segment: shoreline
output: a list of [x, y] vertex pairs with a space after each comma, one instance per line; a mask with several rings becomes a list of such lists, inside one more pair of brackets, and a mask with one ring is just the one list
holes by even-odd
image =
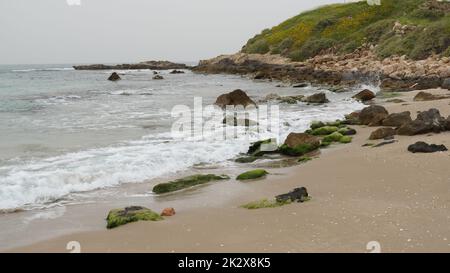
[[[7, 250], [7, 252], [67, 252], [66, 245], [69, 241], [80, 241], [82, 252], [314, 252], [366, 252], [366, 244], [371, 241], [379, 241], [384, 252], [419, 252], [450, 251], [450, 218], [447, 211], [450, 204], [447, 197], [450, 184], [450, 176], [446, 175], [450, 161], [448, 152], [429, 154], [412, 154], [405, 149], [408, 145], [420, 140], [450, 146], [450, 132], [407, 137], [396, 136], [398, 142], [378, 148], [363, 147], [369, 135], [376, 127], [354, 126], [358, 132], [351, 144], [333, 146], [322, 151], [318, 158], [304, 164], [288, 168], [274, 169], [266, 179], [246, 183], [231, 181], [231, 183], [241, 183], [234, 195], [220, 206], [210, 206], [206, 203], [195, 208], [182, 209], [183, 200], [178, 200], [181, 207], [175, 207], [177, 214], [160, 222], [137, 222], [111, 230], [91, 231], [65, 235], [26, 246]], [[269, 198], [302, 186], [306, 187], [313, 199], [309, 202], [292, 204], [277, 208], [250, 210], [239, 208], [240, 205], [263, 198]], [[449, 99], [413, 103], [412, 98], [417, 92], [409, 92], [399, 95], [406, 103], [387, 103], [383, 100], [376, 99], [377, 104], [384, 105], [391, 113], [409, 110], [414, 118], [417, 111], [437, 107], [445, 117], [450, 114]], [[205, 200], [212, 200], [224, 195], [224, 184], [212, 183], [203, 188], [210, 194]], [[448, 94], [447, 90], [432, 90], [432, 94]]]

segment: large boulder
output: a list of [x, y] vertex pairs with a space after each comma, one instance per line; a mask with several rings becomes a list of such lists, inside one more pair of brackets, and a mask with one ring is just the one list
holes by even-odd
[[445, 78], [442, 84], [442, 88], [450, 90], [450, 78], [446, 78], [446, 80]]
[[439, 110], [433, 108], [426, 111], [420, 112], [417, 117], [416, 120], [406, 123], [400, 127], [396, 132], [400, 135], [407, 135], [411, 136], [412, 135], [423, 134], [427, 133], [432, 132], [438, 133], [446, 130], [446, 121], [440, 114]]
[[360, 92], [352, 97], [353, 98], [356, 100], [364, 102], [366, 101], [373, 100], [371, 99], [375, 98], [375, 93], [367, 89], [364, 89], [364, 90]]
[[439, 100], [449, 98], [448, 96], [440, 95], [436, 95], [429, 93], [421, 91], [414, 97], [414, 101], [426, 101]]
[[443, 151], [448, 151], [448, 150], [445, 145], [428, 144], [424, 142], [415, 142], [417, 143], [413, 144], [408, 147], [408, 151], [409, 151], [413, 153], [431, 153]]
[[311, 134], [301, 133], [290, 133], [287, 137], [284, 143], [286, 145], [291, 148], [293, 148], [299, 145], [304, 144], [309, 144], [315, 146], [319, 146], [320, 144], [320, 140], [318, 137], [310, 135]]
[[319, 104], [328, 103], [329, 101], [327, 98], [325, 93], [321, 92], [322, 93], [317, 93], [307, 97], [303, 99], [305, 101], [303, 102], [311, 103], [315, 103]]
[[404, 111], [406, 112], [397, 113], [393, 113], [389, 115], [382, 121], [382, 125], [385, 126], [398, 127], [402, 126], [402, 125], [412, 121], [411, 114], [409, 111]]
[[303, 133], [290, 133], [286, 139], [284, 143], [278, 150], [283, 154], [293, 156], [300, 156], [315, 150], [319, 148], [321, 143], [320, 138], [309, 134]]
[[378, 105], [371, 105], [361, 110], [360, 114], [359, 115], [359, 120], [360, 124], [365, 125], [373, 126], [377, 126], [381, 125], [382, 121], [389, 115], [388, 111], [382, 106]]
[[110, 81], [114, 81], [121, 80], [120, 75], [119, 77], [118, 73], [114, 72], [109, 76], [108, 80]]
[[215, 103], [217, 105], [222, 108], [224, 108], [228, 105], [236, 106], [240, 105], [246, 107], [250, 105], [255, 105], [256, 107], [256, 103], [251, 99], [248, 96], [245, 92], [239, 89], [238, 89], [229, 93], [220, 95], [217, 99]]
[[371, 140], [383, 139], [389, 137], [393, 136], [396, 134], [396, 130], [392, 128], [388, 127], [382, 127], [384, 128], [379, 128], [372, 132], [369, 138]]

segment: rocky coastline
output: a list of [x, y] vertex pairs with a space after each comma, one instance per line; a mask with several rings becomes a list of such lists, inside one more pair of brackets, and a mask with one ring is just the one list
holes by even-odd
[[433, 56], [423, 60], [415, 61], [402, 56], [391, 57], [380, 60], [375, 54], [371, 48], [362, 48], [352, 53], [343, 55], [329, 54], [319, 55], [302, 62], [294, 62], [289, 59], [279, 55], [238, 53], [231, 55], [223, 55], [207, 60], [200, 61], [198, 66], [192, 68], [195, 72], [212, 74], [219, 73], [246, 75], [256, 79], [278, 80], [294, 84], [305, 82], [314, 84], [329, 85], [332, 91], [341, 91], [350, 86], [363, 83], [368, 83], [379, 85], [381, 90], [387, 92], [420, 90], [434, 88], [450, 89], [450, 58], [446, 57]]
[[122, 64], [112, 65], [98, 64], [84, 65], [72, 66], [76, 70], [113, 70], [118, 69], [116, 70], [145, 69], [155, 70], [182, 69], [190, 69], [190, 66], [180, 63], [175, 63], [167, 61], [147, 61], [134, 64]]

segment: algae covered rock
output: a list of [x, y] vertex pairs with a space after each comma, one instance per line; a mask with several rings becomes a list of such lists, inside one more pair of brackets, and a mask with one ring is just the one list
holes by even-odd
[[311, 134], [314, 135], [328, 135], [339, 130], [340, 129], [336, 126], [322, 126], [324, 127], [317, 128], [313, 130], [312, 130]]
[[342, 134], [338, 132], [334, 132], [334, 133], [328, 135], [323, 138], [323, 142], [338, 142], [343, 136]]
[[205, 174], [207, 175], [198, 174], [175, 180], [170, 182], [164, 183], [159, 184], [153, 187], [153, 193], [160, 194], [177, 191], [183, 189], [197, 185], [204, 184], [212, 181], [216, 181], [230, 179], [229, 176], [225, 175]]
[[305, 154], [315, 150], [319, 148], [320, 144], [320, 139], [317, 137], [309, 134], [303, 133], [290, 133], [281, 147], [280, 145], [279, 151], [283, 154], [291, 156], [301, 156]]
[[264, 177], [269, 173], [265, 170], [263, 169], [255, 169], [257, 170], [253, 170], [246, 172], [245, 172], [237, 176], [236, 180], [247, 180], [260, 178]]
[[267, 199], [263, 199], [255, 201], [250, 202], [241, 206], [243, 208], [245, 208], [251, 210], [265, 208], [274, 208], [286, 205], [291, 203], [291, 201], [280, 202], [274, 199], [270, 200], [266, 198]]
[[240, 163], [251, 163], [257, 160], [258, 159], [260, 158], [256, 156], [243, 156], [245, 157], [240, 157], [236, 159], [235, 158], [235, 162]]
[[142, 221], [159, 221], [164, 219], [159, 214], [147, 208], [139, 206], [130, 206], [132, 207], [127, 207], [123, 209], [114, 209], [109, 212], [106, 219], [107, 223], [107, 228], [109, 229], [124, 225], [131, 222]]
[[339, 142], [344, 144], [351, 143], [352, 141], [352, 137], [348, 136], [342, 136], [339, 140]]

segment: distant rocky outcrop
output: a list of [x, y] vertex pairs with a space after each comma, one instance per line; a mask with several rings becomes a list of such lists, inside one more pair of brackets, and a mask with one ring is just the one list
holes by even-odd
[[117, 70], [140, 69], [160, 70], [177, 69], [190, 69], [190, 67], [185, 64], [169, 62], [170, 61], [145, 61], [147, 62], [142, 62], [134, 64], [124, 64], [110, 65], [100, 64], [84, 65], [72, 66], [76, 70]]

